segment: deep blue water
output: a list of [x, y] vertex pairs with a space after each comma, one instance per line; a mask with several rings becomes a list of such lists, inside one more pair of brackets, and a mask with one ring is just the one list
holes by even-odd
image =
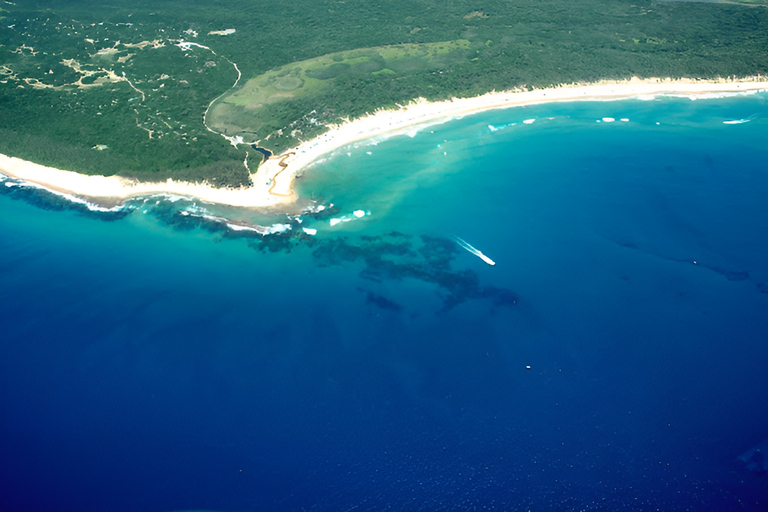
[[[308, 170], [298, 184], [303, 196], [329, 208], [278, 236], [234, 233], [183, 201], [138, 202], [128, 215], [85, 213], [41, 192], [0, 183], [0, 511], [256, 510], [755, 510], [768, 510], [768, 479], [737, 458], [768, 437], [768, 95], [725, 99], [561, 104], [491, 112], [346, 149]], [[492, 267], [456, 245], [458, 235], [498, 262]], [[210, 213], [263, 221], [258, 213], [208, 208]], [[297, 235], [308, 225], [319, 230], [315, 237]], [[331, 227], [329, 218], [355, 218]], [[726, 125], [722, 121], [752, 118], [747, 123]]]

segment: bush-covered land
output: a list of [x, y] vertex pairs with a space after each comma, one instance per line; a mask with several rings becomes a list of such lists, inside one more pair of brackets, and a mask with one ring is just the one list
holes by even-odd
[[[743, 76], [768, 73], [768, 9], [761, 5], [633, 0], [489, 0], [480, 2], [424, 0], [370, 2], [366, 0], [235, 0], [135, 1], [108, 5], [94, 0], [30, 1], [5, 4], [0, 24], [0, 152], [57, 167], [88, 173], [120, 174], [149, 179], [177, 178], [232, 185], [247, 183], [248, 173], [243, 164], [247, 147], [252, 171], [261, 157], [246, 145], [235, 147], [221, 135], [238, 136], [278, 152], [325, 129], [323, 125], [420, 97], [439, 99], [521, 87], [540, 87], [559, 83], [654, 76], [691, 77]], [[210, 104], [206, 124], [202, 119]]]

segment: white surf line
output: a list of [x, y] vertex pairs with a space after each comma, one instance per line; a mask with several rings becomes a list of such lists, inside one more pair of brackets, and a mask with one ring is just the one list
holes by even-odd
[[457, 244], [464, 249], [483, 260], [483, 261], [492, 266], [496, 264], [494, 261], [485, 255], [480, 251], [456, 235], [454, 238]]

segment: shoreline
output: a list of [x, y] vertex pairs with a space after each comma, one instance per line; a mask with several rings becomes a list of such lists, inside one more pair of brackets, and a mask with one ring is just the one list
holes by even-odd
[[94, 176], [52, 168], [0, 154], [0, 173], [58, 192], [101, 203], [119, 203], [132, 197], [167, 194], [196, 198], [206, 202], [238, 207], [267, 208], [292, 205], [298, 198], [293, 188], [294, 179], [303, 170], [326, 155], [344, 146], [367, 139], [389, 135], [397, 135], [427, 125], [444, 123], [453, 119], [487, 111], [547, 103], [581, 101], [613, 101], [627, 99], [651, 99], [656, 96], [684, 96], [692, 99], [725, 94], [768, 91], [768, 78], [758, 76], [734, 80], [652, 79], [637, 79], [566, 85], [551, 88], [487, 93], [480, 96], [432, 102], [420, 98], [396, 110], [383, 110], [337, 125], [329, 125], [329, 131], [267, 160], [251, 175], [253, 186], [246, 188], [215, 188], [207, 184], [197, 184], [169, 179], [163, 182], [145, 182], [114, 176]]

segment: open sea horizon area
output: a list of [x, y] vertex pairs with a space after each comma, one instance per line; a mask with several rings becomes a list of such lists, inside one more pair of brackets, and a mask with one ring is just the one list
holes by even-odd
[[191, 198], [156, 196], [130, 199], [120, 208], [103, 211], [8, 177], [0, 177], [0, 482], [1, 511], [265, 510], [276, 511], [478, 510], [519, 511], [623, 510], [764, 511], [768, 508], [768, 407], [768, 92], [696, 99], [669, 96], [611, 101], [555, 103], [488, 111], [342, 147], [301, 171], [295, 184], [303, 214], [210, 205]]

